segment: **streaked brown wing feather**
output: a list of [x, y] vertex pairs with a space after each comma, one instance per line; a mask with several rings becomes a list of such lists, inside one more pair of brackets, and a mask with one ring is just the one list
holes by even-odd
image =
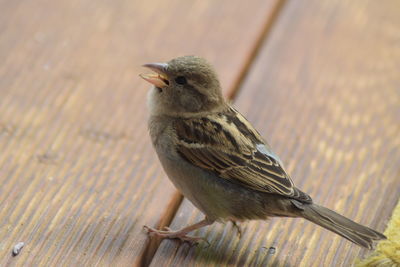
[[[220, 177], [243, 185], [255, 190], [270, 193], [279, 194], [306, 202], [311, 202], [311, 198], [307, 195], [296, 188], [291, 179], [284, 169], [282, 164], [278, 157], [273, 153], [258, 133], [243, 116], [233, 110], [233, 109], [228, 112], [219, 114], [217, 117], [213, 116], [193, 119], [177, 120], [174, 124], [178, 146], [177, 151], [182, 157], [192, 164], [206, 170], [214, 172]], [[263, 148], [260, 152], [259, 145]]]

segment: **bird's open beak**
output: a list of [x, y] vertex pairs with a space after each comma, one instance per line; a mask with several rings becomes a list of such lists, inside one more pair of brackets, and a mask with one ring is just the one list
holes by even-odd
[[166, 72], [168, 65], [167, 63], [148, 63], [150, 64], [145, 64], [142, 66], [150, 69], [156, 73], [146, 74], [140, 74], [139, 76], [157, 87], [162, 88], [168, 86], [169, 84], [168, 75], [167, 77]]

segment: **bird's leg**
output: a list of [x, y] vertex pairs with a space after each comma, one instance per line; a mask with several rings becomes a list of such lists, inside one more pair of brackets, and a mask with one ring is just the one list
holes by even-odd
[[240, 226], [236, 221], [232, 220], [231, 221], [231, 222], [234, 228], [236, 228], [238, 236], [239, 236], [240, 239], [242, 235], [242, 230]]
[[168, 238], [172, 239], [176, 238], [182, 240], [180, 241], [188, 242], [193, 244], [197, 243], [201, 240], [208, 242], [205, 238], [196, 236], [194, 236], [186, 235], [190, 232], [205, 226], [211, 225], [214, 221], [207, 218], [207, 217], [204, 219], [194, 224], [188, 226], [176, 231], [174, 231], [167, 227], [163, 227], [167, 230], [158, 230], [154, 228], [146, 226], [144, 226], [144, 228], [148, 233], [151, 236], [155, 235], [156, 236], [163, 238]]

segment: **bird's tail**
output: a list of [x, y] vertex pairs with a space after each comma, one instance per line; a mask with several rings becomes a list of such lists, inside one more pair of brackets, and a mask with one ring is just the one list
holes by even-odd
[[315, 204], [307, 204], [302, 206], [301, 211], [302, 217], [327, 229], [338, 234], [343, 237], [354, 243], [366, 248], [373, 249], [373, 241], [384, 239], [387, 239], [384, 235], [374, 230], [362, 225], [355, 222], [329, 209]]

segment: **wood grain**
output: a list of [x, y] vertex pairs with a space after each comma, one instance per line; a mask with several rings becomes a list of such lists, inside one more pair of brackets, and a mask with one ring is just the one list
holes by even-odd
[[[250, 71], [237, 97], [236, 106], [259, 130], [269, 141], [283, 161], [298, 187], [311, 195], [316, 202], [333, 209], [358, 222], [383, 231], [394, 207], [399, 199], [400, 185], [400, 73], [400, 22], [398, 1], [291, 1], [285, 7]], [[355, 258], [368, 252], [334, 234], [301, 219], [282, 219], [274, 218], [267, 222], [251, 222], [242, 224], [244, 232], [241, 238], [237, 237], [234, 227], [218, 224], [199, 230], [196, 234], [206, 237], [212, 245], [202, 244], [194, 248], [169, 240], [163, 241], [152, 262], [153, 266], [351, 266]], [[171, 228], [176, 229], [199, 220], [203, 217], [186, 199], [178, 211]]]
[[[139, 258], [147, 243], [147, 237], [141, 229], [144, 224], [156, 227], [173, 197], [175, 190], [163, 173], [147, 137], [145, 97], [148, 85], [137, 77], [143, 63], [166, 60], [180, 55], [194, 54], [206, 57], [218, 67], [225, 89], [233, 88], [237, 76], [242, 72], [253, 52], [277, 0], [229, 1], [195, 1], [67, 0], [53, 1], [45, 0], [0, 1], [0, 78], [0, 266], [86, 266], [105, 265], [130, 266]], [[11, 257], [11, 248], [21, 240], [26, 245], [17, 257]]]

